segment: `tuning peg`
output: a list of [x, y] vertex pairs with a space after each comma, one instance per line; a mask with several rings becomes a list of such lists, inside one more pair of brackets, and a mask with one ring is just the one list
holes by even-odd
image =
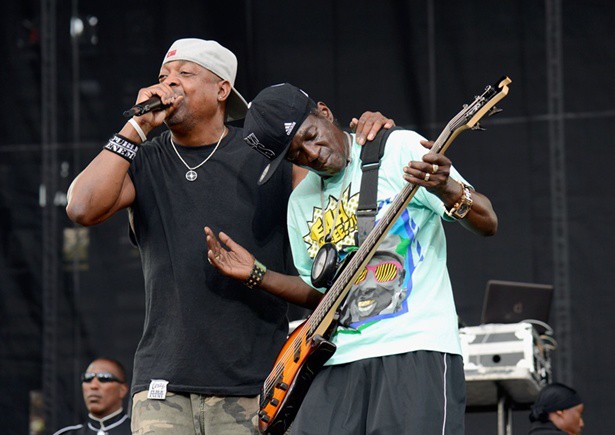
[[487, 116], [490, 117], [503, 111], [503, 109], [499, 109], [498, 107], [494, 106], [488, 111]]
[[485, 128], [481, 128], [483, 127], [478, 122], [470, 129], [474, 130], [485, 131]]

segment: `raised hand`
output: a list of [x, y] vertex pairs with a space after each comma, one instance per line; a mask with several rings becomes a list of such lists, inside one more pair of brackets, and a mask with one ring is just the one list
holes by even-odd
[[205, 227], [204, 230], [208, 247], [208, 259], [210, 263], [224, 275], [242, 281], [247, 280], [254, 265], [254, 256], [248, 251], [240, 245], [232, 240], [232, 238], [223, 232], [219, 232], [219, 240], [209, 227]]
[[[423, 156], [422, 161], [411, 161], [404, 169], [404, 176], [405, 180], [413, 184], [419, 185], [424, 187], [429, 191], [439, 196], [443, 196], [449, 186], [449, 179], [451, 164], [450, 159], [443, 154], [427, 153]], [[421, 145], [427, 149], [431, 149], [434, 143], [433, 141], [420, 140]], [[458, 185], [452, 184], [455, 193], [459, 191]]]

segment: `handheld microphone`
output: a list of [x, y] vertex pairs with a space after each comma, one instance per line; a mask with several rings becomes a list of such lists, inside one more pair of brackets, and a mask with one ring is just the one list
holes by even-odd
[[150, 98], [133, 106], [132, 108], [123, 112], [123, 117], [130, 118], [134, 116], [140, 116], [146, 113], [153, 111], [158, 111], [163, 110], [170, 105], [164, 105], [161, 100], [159, 96], [154, 96]]

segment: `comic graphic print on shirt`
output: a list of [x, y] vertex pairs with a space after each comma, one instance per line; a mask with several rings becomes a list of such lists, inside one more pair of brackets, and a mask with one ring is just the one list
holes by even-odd
[[[395, 317], [408, 311], [407, 301], [412, 287], [412, 272], [415, 267], [415, 259], [421, 260], [421, 246], [415, 239], [416, 225], [405, 210], [366, 267], [361, 272], [340, 309], [340, 322], [343, 326], [337, 333], [354, 333], [384, 318]], [[308, 255], [313, 259], [321, 246], [325, 243], [326, 236], [331, 234], [331, 241], [341, 253], [344, 247], [354, 245], [355, 235], [358, 229], [356, 211], [358, 205], [359, 193], [350, 196], [351, 184], [343, 192], [339, 200], [330, 194], [323, 212], [322, 207], [313, 207], [311, 219], [307, 221], [308, 233], [304, 235], [303, 239], [307, 246]], [[379, 211], [391, 203], [392, 197], [378, 202]]]

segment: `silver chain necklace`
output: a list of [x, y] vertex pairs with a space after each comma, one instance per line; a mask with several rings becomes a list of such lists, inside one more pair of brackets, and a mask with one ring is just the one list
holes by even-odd
[[180, 155], [174, 142], [171, 136], [170, 140], [172, 145], [175, 152], [183, 164], [185, 165], [188, 170], [185, 175], [186, 179], [191, 182], [196, 180], [198, 176], [197, 172], [195, 170], [197, 169], [207, 162], [214, 154], [218, 148], [220, 144], [222, 139], [227, 131], [225, 126], [224, 129], [213, 151], [201, 163], [196, 166], [191, 168]]
[[[351, 161], [352, 145], [352, 137], [346, 132], [344, 132], [347, 138], [347, 164], [344, 170], [344, 174], [342, 179], [340, 192], [336, 206], [334, 210], [333, 220], [331, 226], [329, 233], [325, 235], [325, 242], [329, 243], [332, 241], [336, 226], [336, 223], [338, 219], [342, 201], [342, 197], [345, 187], [347, 176], [349, 171], [349, 165]], [[321, 177], [321, 186], [320, 193], [323, 227], [326, 230], [324, 191], [325, 191], [324, 178]]]

